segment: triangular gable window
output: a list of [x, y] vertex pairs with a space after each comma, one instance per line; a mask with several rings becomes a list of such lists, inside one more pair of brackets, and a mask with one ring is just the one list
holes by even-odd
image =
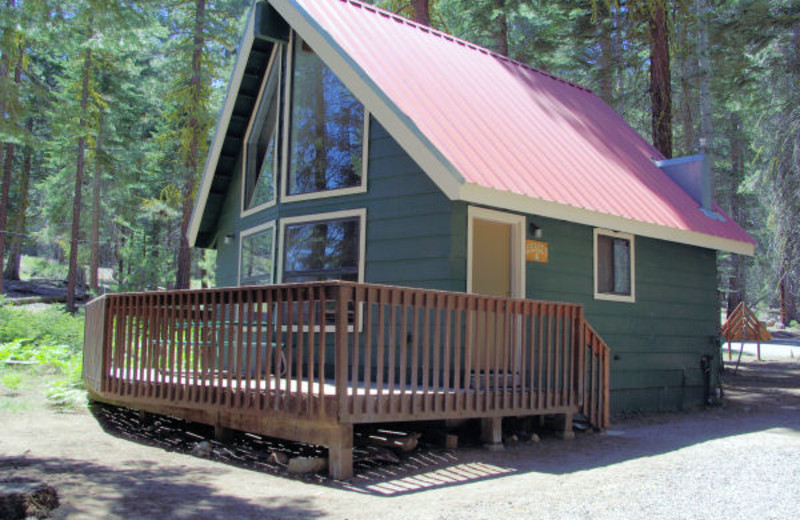
[[290, 102], [291, 106], [287, 123], [288, 144], [287, 149], [288, 163], [284, 194], [286, 199], [339, 195], [363, 191], [367, 188], [364, 180], [366, 126], [368, 119], [363, 106], [333, 72], [296, 33], [291, 48]]
[[278, 139], [279, 103], [281, 71], [280, 47], [276, 45], [273, 50], [265, 79], [258, 99], [256, 112], [246, 135], [245, 156], [245, 170], [243, 192], [243, 213], [248, 214], [275, 203], [275, 182], [278, 165], [277, 143]]

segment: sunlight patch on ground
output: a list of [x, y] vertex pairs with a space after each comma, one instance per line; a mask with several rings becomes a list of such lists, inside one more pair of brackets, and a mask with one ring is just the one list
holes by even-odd
[[424, 473], [378, 483], [371, 484], [364, 487], [367, 491], [384, 495], [392, 495], [413, 492], [438, 487], [464, 483], [488, 478], [492, 478], [512, 473], [517, 470], [478, 462], [460, 464]]

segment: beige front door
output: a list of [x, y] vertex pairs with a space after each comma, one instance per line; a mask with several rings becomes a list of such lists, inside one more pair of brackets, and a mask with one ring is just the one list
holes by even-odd
[[469, 207], [468, 242], [468, 269], [467, 292], [477, 294], [505, 297], [523, 298], [525, 294], [524, 263], [524, 238], [525, 216], [479, 208]]
[[[523, 216], [477, 208], [469, 208], [468, 279], [467, 288], [470, 293], [507, 298], [524, 298], [524, 238], [525, 220]], [[519, 353], [516, 348], [519, 326], [509, 314], [490, 311], [477, 311], [471, 315], [468, 322], [472, 335], [470, 355], [474, 385], [484, 390], [499, 381], [504, 387], [512, 382], [506, 378], [514, 373], [513, 366], [518, 361]]]
[[472, 293], [504, 297], [509, 297], [513, 296], [512, 281], [512, 243], [513, 228], [511, 224], [479, 219], [474, 219], [473, 223], [472, 258]]

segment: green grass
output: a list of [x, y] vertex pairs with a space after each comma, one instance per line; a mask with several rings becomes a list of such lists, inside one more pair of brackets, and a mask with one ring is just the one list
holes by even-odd
[[10, 391], [15, 392], [19, 390], [21, 386], [23, 380], [23, 376], [17, 371], [9, 371], [11, 372], [3, 373], [0, 377], [0, 384], [10, 390]]
[[0, 409], [10, 411], [18, 408], [25, 409], [24, 399], [19, 400], [18, 395], [28, 396], [32, 393], [42, 392], [48, 403], [61, 409], [66, 409], [85, 406], [86, 398], [81, 376], [83, 333], [84, 318], [80, 315], [72, 316], [62, 311], [61, 306], [55, 305], [35, 308], [6, 306], [0, 300], [0, 385], [4, 394], [0, 400]]

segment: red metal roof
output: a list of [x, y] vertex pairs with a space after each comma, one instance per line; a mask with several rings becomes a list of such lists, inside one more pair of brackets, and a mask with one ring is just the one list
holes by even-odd
[[465, 183], [617, 217], [751, 244], [755, 241], [728, 217], [723, 223], [701, 214], [697, 203], [651, 161], [664, 158], [601, 99], [591, 91], [463, 41], [355, 0], [289, 0], [291, 4], [331, 41], [370, 79], [382, 96], [389, 100], [462, 176]]

